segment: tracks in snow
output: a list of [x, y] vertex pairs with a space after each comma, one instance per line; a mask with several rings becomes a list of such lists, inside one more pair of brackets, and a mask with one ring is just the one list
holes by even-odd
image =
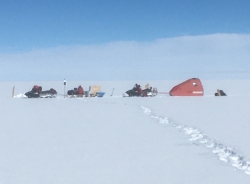
[[249, 175], [250, 175], [250, 161], [249, 161], [244, 157], [238, 153], [237, 154], [237, 150], [233, 147], [229, 147], [220, 143], [216, 140], [209, 138], [205, 133], [200, 130], [199, 129], [180, 124], [176, 123], [172, 121], [168, 118], [155, 115], [150, 108], [143, 106], [141, 106], [141, 107], [145, 114], [152, 118], [153, 118], [158, 120], [160, 124], [164, 124], [170, 126], [179, 130], [179, 131], [189, 135], [189, 140], [193, 143], [200, 146], [211, 149], [214, 154], [216, 154], [219, 159], [220, 160], [240, 170]]

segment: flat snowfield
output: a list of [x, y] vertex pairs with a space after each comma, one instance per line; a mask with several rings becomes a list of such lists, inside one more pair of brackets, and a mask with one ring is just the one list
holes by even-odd
[[[3, 94], [0, 98], [0, 184], [7, 184], [60, 184], [77, 183], [100, 184], [163, 184], [167, 183], [174, 184], [226, 184], [249, 184], [250, 180], [250, 115], [249, 111], [250, 97], [250, 81], [205, 81], [203, 85], [206, 95], [202, 97], [172, 97], [165, 95], [159, 95], [155, 97], [122, 97], [122, 93], [132, 88], [135, 82], [75, 82], [67, 85], [67, 90], [81, 84], [86, 89], [91, 85], [101, 85], [105, 95], [101, 98], [96, 97], [90, 98], [64, 98], [60, 95], [56, 98], [48, 99], [32, 99], [18, 98], [21, 94], [30, 90], [35, 83], [31, 82], [7, 83], [0, 83]], [[162, 81], [158, 82], [149, 82], [153, 87], [157, 87], [159, 91], [167, 92], [175, 85], [183, 81]], [[64, 87], [62, 82], [38, 83], [45, 89], [52, 87], [57, 90], [59, 94], [64, 94]], [[219, 88], [224, 90], [228, 96], [224, 97], [213, 97], [214, 92]], [[11, 98], [12, 88], [15, 84], [15, 98]], [[111, 97], [113, 87], [115, 91]], [[144, 86], [145, 82], [139, 82]]]

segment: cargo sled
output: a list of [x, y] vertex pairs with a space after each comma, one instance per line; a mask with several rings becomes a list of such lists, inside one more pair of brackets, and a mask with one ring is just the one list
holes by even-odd
[[[103, 97], [105, 93], [106, 92], [101, 92], [101, 86], [89, 86], [89, 90], [88, 91], [84, 91], [82, 87], [80, 86], [77, 88], [72, 89], [74, 90], [70, 90], [66, 93], [69, 95], [67, 96], [71, 98], [84, 97]], [[91, 90], [92, 88], [92, 92]]]
[[92, 89], [91, 95], [90, 93], [90, 97], [103, 97], [105, 94], [106, 93], [101, 91], [101, 86], [92, 86], [91, 90]]
[[172, 96], [203, 96], [204, 94], [203, 86], [202, 85], [201, 81], [197, 78], [193, 78], [178, 84], [180, 85], [175, 86], [170, 90], [169, 95]]

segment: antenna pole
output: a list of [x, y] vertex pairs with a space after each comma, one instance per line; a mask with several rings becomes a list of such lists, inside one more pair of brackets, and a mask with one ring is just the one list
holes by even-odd
[[64, 86], [64, 99], [66, 95], [65, 90], [67, 83], [65, 79], [64, 80], [63, 82]]

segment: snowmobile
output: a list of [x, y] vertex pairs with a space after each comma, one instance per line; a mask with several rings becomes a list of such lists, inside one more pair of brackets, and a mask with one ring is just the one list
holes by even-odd
[[135, 87], [132, 89], [125, 92], [127, 93], [123, 95], [125, 96], [127, 94], [129, 97], [140, 96], [140, 95], [136, 87]]
[[26, 96], [29, 98], [39, 98], [39, 93], [37, 92], [28, 91], [30, 92], [26, 92], [25, 95]]
[[145, 89], [141, 91], [143, 92], [140, 94], [135, 86], [133, 89], [126, 91], [126, 93], [122, 96], [127, 97], [151, 97], [156, 96], [156, 93], [153, 93], [152, 88], [151, 86], [149, 89]]
[[52, 87], [50, 90], [43, 91], [39, 91], [33, 90], [34, 88], [30, 91], [25, 93], [25, 97], [26, 96], [29, 98], [55, 98], [57, 95], [56, 89], [55, 91]]

